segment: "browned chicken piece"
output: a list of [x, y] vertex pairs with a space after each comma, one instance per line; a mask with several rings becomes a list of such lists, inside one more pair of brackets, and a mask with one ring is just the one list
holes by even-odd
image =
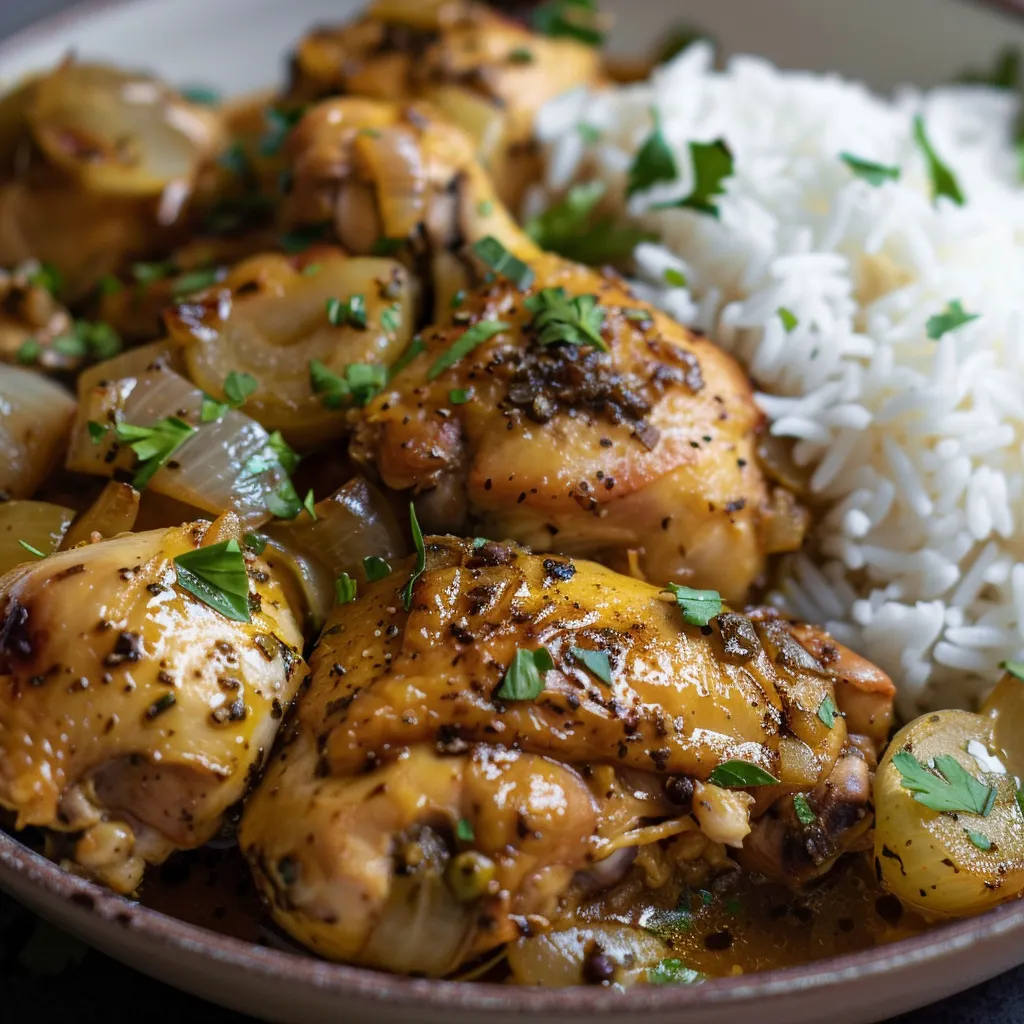
[[602, 74], [599, 50], [571, 39], [540, 36], [481, 3], [458, 0], [377, 0], [361, 18], [345, 25], [316, 29], [300, 42], [292, 58], [292, 77], [286, 103], [307, 103], [342, 94], [403, 103], [426, 99], [473, 138], [480, 161], [494, 179], [496, 193], [514, 209], [528, 184], [539, 176], [540, 164], [533, 142], [533, 120], [545, 102], [575, 87], [597, 84]]
[[[566, 902], [617, 882], [638, 847], [682, 843], [677, 859], [690, 862], [690, 879], [734, 868], [724, 848], [744, 849], [753, 822], [802, 793], [810, 802], [836, 784], [834, 802], [849, 801], [847, 811], [814, 827], [789, 823], [793, 843], [810, 840], [822, 865], [859, 841], [870, 822], [869, 792], [836, 786], [858, 753], [835, 706], [835, 675], [794, 638], [793, 627], [780, 619], [723, 612], [704, 627], [687, 625], [681, 609], [655, 587], [589, 562], [530, 554], [511, 544], [427, 537], [424, 572], [411, 578], [408, 562], [334, 612], [311, 659], [312, 681], [260, 787], [248, 802], [238, 837], [279, 924], [320, 954], [398, 971], [440, 975], [529, 929], [541, 930]], [[652, 888], [668, 880], [649, 868]], [[845, 660], [848, 652], [821, 636]]]
[[32, 257], [53, 265], [64, 278], [64, 296], [72, 301], [86, 295], [104, 275], [116, 273], [128, 260], [168, 248], [181, 231], [190, 194], [204, 165], [220, 150], [223, 140], [219, 116], [212, 110], [191, 103], [150, 77], [67, 60], [49, 73], [33, 78], [0, 101], [0, 265], [12, 266]]
[[621, 279], [540, 252], [499, 204], [464, 135], [418, 111], [362, 100], [334, 100], [309, 111], [290, 140], [296, 186], [284, 213], [292, 224], [330, 224], [342, 243], [357, 253], [374, 249], [382, 238], [407, 242], [408, 258], [428, 270], [434, 289], [435, 325], [421, 332], [420, 350], [358, 419], [352, 452], [392, 489], [413, 491], [426, 529], [515, 539], [535, 548], [591, 557], [651, 579], [719, 589], [729, 601], [742, 602], [772, 553], [798, 548], [807, 519], [786, 490], [769, 488], [755, 451], [763, 422], [746, 375], [731, 357], [636, 299]]
[[203, 545], [228, 540], [220, 526], [196, 523], [173, 529], [134, 534], [79, 547], [16, 568], [0, 580], [0, 806], [14, 813], [17, 828], [33, 825], [50, 830], [52, 853], [71, 869], [129, 893], [139, 884], [145, 863], [158, 863], [174, 850], [204, 844], [220, 830], [225, 811], [240, 799], [272, 743], [284, 711], [302, 679], [301, 633], [277, 579], [260, 558], [245, 555], [251, 621], [232, 621], [179, 584], [174, 559]]

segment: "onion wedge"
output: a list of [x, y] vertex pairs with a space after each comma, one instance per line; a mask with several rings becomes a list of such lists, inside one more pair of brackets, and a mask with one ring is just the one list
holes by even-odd
[[57, 550], [75, 514], [73, 509], [45, 502], [16, 500], [0, 503], [0, 577], [19, 564], [49, 555]]

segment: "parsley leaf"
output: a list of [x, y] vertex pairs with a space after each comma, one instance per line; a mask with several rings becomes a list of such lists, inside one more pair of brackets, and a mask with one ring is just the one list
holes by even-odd
[[221, 275], [220, 271], [216, 268], [206, 268], [187, 272], [179, 276], [175, 281], [172, 287], [172, 295], [176, 298], [180, 298], [206, 289], [217, 283]]
[[887, 181], [899, 180], [902, 170], [897, 166], [888, 166], [863, 159], [847, 152], [840, 152], [839, 157], [853, 173], [875, 187], [879, 187]]
[[588, 45], [598, 47], [602, 45], [605, 36], [595, 0], [549, 0], [536, 8], [532, 16], [532, 26], [538, 33], [551, 37], [562, 37], [571, 38]]
[[250, 622], [249, 593], [249, 581], [244, 556], [237, 540], [233, 539], [187, 552], [174, 558], [177, 585], [232, 621]]
[[456, 825], [455, 833], [456, 837], [459, 841], [468, 843], [473, 842], [475, 835], [472, 825], [466, 818], [460, 818]]
[[516, 285], [521, 290], [529, 289], [535, 277], [535, 273], [529, 266], [509, 252], [495, 236], [488, 235], [474, 243], [471, 248], [475, 255], [495, 273], [505, 277]]
[[708, 143], [691, 142], [689, 147], [694, 176], [694, 185], [689, 195], [681, 199], [655, 205], [656, 209], [679, 208], [690, 209], [718, 218], [719, 210], [714, 198], [725, 193], [723, 182], [734, 175], [734, 162], [731, 150], [722, 138]]
[[663, 273], [663, 279], [668, 286], [679, 288], [686, 288], [688, 283], [687, 279], [684, 273], [677, 268], [669, 267]]
[[817, 820], [817, 816], [810, 806], [809, 802], [804, 794], [798, 793], [793, 796], [793, 804], [796, 815], [801, 824], [808, 825], [812, 824]]
[[390, 565], [384, 558], [377, 556], [368, 556], [363, 559], [363, 568], [368, 582], [375, 582], [385, 578], [391, 573], [392, 569]]
[[506, 700], [533, 700], [545, 689], [544, 673], [555, 667], [550, 654], [545, 647], [535, 650], [518, 648], [497, 692], [497, 696]]
[[601, 682], [607, 685], [611, 684], [612, 678], [610, 659], [607, 652], [573, 646], [568, 649], [573, 657], [582, 663], [586, 669]]
[[229, 407], [226, 403], [220, 402], [210, 396], [204, 394], [203, 397], [200, 410], [200, 422], [204, 424], [214, 422], [220, 419], [227, 411]]
[[196, 432], [194, 427], [176, 417], [167, 417], [148, 427], [120, 423], [115, 426], [115, 436], [119, 442], [127, 443], [137, 457], [137, 466], [132, 485], [137, 489], [144, 489], [152, 477], [170, 458], [173, 453]]
[[416, 552], [416, 561], [409, 579], [400, 592], [404, 607], [407, 611], [411, 609], [413, 597], [413, 589], [416, 582], [425, 570], [426, 558], [422, 531], [418, 522], [414, 504], [410, 502], [409, 509], [411, 530]]
[[110, 426], [94, 421], [87, 421], [87, 429], [91, 440], [93, 444], [98, 444], [102, 442], [107, 435]]
[[313, 392], [320, 396], [321, 402], [328, 409], [340, 409], [351, 401], [360, 406], [368, 404], [387, 383], [387, 368], [377, 364], [351, 364], [346, 367], [344, 378], [330, 371], [323, 363], [312, 359], [309, 364], [310, 381]]
[[361, 329], [365, 329], [367, 325], [367, 314], [364, 294], [354, 294], [343, 302], [336, 298], [330, 298], [326, 300], [326, 308], [329, 323], [334, 326], [351, 326]]
[[533, 315], [529, 326], [538, 333], [538, 341], [543, 346], [562, 343], [577, 345], [590, 345], [604, 352], [609, 350], [601, 334], [605, 309], [597, 304], [597, 295], [585, 294], [569, 298], [564, 288], [559, 286], [554, 288], [546, 288], [525, 300], [524, 305]]
[[101, 322], [91, 322], [79, 319], [74, 321], [69, 332], [54, 338], [52, 345], [53, 349], [63, 355], [76, 359], [89, 358], [100, 361], [111, 358], [122, 350], [122, 342], [119, 334], [111, 325]]
[[260, 155], [267, 157], [276, 155], [280, 150], [286, 138], [305, 112], [306, 107], [302, 106], [292, 110], [284, 110], [274, 107], [267, 107], [264, 112], [264, 118], [267, 128], [259, 144], [259, 151]]
[[393, 334], [397, 332], [401, 325], [401, 316], [399, 304], [395, 303], [381, 311], [380, 322], [383, 329], [387, 332]]
[[958, 205], [964, 205], [965, 198], [954, 174], [937, 154], [927, 135], [924, 119], [921, 115], [916, 115], [913, 124], [913, 136], [925, 157], [932, 184], [933, 201], [944, 195]]
[[473, 396], [473, 389], [451, 389], [448, 396], [449, 402], [454, 405], [459, 405], [467, 403]]
[[341, 605], [355, 601], [357, 594], [357, 582], [344, 572], [335, 580], [335, 594], [336, 604]]
[[45, 553], [23, 540], [19, 539], [18, 543], [21, 547], [34, 556], [41, 559], [46, 557]]
[[664, 592], [673, 594], [682, 613], [685, 623], [696, 626], [705, 626], [722, 611], [722, 603], [720, 594], [716, 591], [710, 590], [697, 590], [670, 582], [666, 587]]
[[276, 430], [268, 437], [267, 445], [275, 455], [283, 470], [290, 475], [295, 471], [300, 461], [300, 457], [288, 444], [279, 430]]
[[724, 788], [742, 788], [777, 784], [779, 780], [757, 765], [741, 760], [728, 760], [717, 765], [709, 775], [709, 782]]
[[510, 324], [504, 321], [486, 320], [479, 322], [465, 330], [432, 364], [427, 375], [428, 380], [435, 379], [481, 344], [500, 333], [510, 329]]
[[28, 280], [30, 284], [44, 289], [52, 295], [57, 296], [62, 289], [64, 284], [63, 276], [55, 266], [44, 261], [37, 269], [28, 274]]
[[317, 521], [318, 517], [315, 510], [315, 499], [313, 490], [309, 489], [305, 497], [302, 502], [302, 507], [308, 514], [314, 522]]
[[29, 337], [24, 340], [19, 347], [16, 354], [17, 362], [22, 365], [28, 365], [35, 362], [42, 352], [43, 347], [39, 340], [33, 337]]
[[817, 710], [817, 717], [830, 729], [834, 727], [835, 719], [838, 713], [838, 709], [832, 697], [828, 694], [822, 701]]
[[243, 545], [250, 551], [257, 555], [261, 555], [266, 548], [268, 542], [266, 537], [253, 533], [246, 533], [243, 538]]
[[966, 834], [971, 843], [980, 850], [985, 851], [991, 850], [993, 845], [992, 841], [982, 834], [976, 831], [965, 829]]
[[912, 792], [914, 799], [933, 810], [941, 812], [970, 812], [984, 817], [988, 815], [995, 800], [996, 792], [966, 771], [957, 759], [948, 754], [936, 756], [933, 760], [936, 775], [930, 771], [908, 751], [901, 751], [892, 756], [892, 763], [902, 775], [902, 786]]
[[574, 238], [587, 224], [592, 213], [607, 190], [607, 185], [599, 180], [572, 185], [564, 199], [540, 214], [529, 218], [524, 227], [531, 239], [544, 249], [558, 251], [559, 244], [565, 240]]
[[230, 371], [224, 383], [224, 391], [232, 408], [240, 408], [249, 396], [257, 390], [258, 384], [256, 378], [249, 374], [235, 371]]
[[1021, 681], [1024, 681], [1024, 662], [1012, 661], [1004, 661], [999, 665], [1002, 669]]
[[970, 314], [964, 310], [959, 300], [951, 300], [942, 313], [931, 316], [926, 323], [926, 332], [929, 339], [934, 340], [940, 339], [943, 335], [979, 318], [981, 314]]
[[685, 965], [678, 958], [664, 958], [654, 966], [647, 969], [647, 980], [649, 984], [658, 985], [693, 984], [704, 980], [705, 975]]
[[627, 198], [656, 184], [665, 181], [675, 181], [678, 177], [678, 166], [673, 153], [663, 133], [660, 110], [652, 106], [651, 111], [653, 126], [652, 132], [637, 152], [628, 171], [626, 194]]
[[787, 307], [779, 307], [776, 311], [785, 330], [788, 333], [795, 329], [799, 322], [797, 317]]

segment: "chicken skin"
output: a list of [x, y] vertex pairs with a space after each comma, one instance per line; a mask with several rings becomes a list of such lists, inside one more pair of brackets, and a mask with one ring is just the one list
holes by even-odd
[[123, 535], [19, 566], [0, 580], [0, 805], [14, 813], [17, 827], [33, 825], [52, 830], [51, 852], [68, 867], [126, 893], [138, 886], [145, 863], [158, 863], [175, 849], [197, 847], [216, 835], [226, 810], [240, 799], [271, 745], [283, 713], [302, 677], [301, 632], [279, 584], [261, 560], [246, 556], [252, 622], [232, 621], [176, 583], [174, 558], [213, 541], [219, 527], [196, 523], [168, 530]]
[[292, 78], [285, 102], [308, 103], [339, 95], [358, 96], [401, 103], [426, 99], [472, 136], [481, 162], [493, 177], [498, 196], [515, 209], [526, 186], [539, 175], [539, 160], [533, 144], [533, 118], [544, 103], [574, 87], [597, 84], [602, 70], [599, 50], [569, 38], [549, 38], [530, 31], [482, 3], [459, 0], [424, 0], [414, 3], [377, 0], [362, 18], [341, 26], [316, 29], [300, 42], [291, 60]]
[[[837, 674], [794, 638], [792, 625], [770, 615], [750, 617], [724, 611], [704, 627], [688, 625], [680, 608], [655, 587], [589, 562], [530, 554], [516, 545], [429, 536], [425, 543], [425, 570], [410, 582], [409, 565], [370, 586], [358, 599], [335, 610], [311, 659], [311, 683], [261, 785], [248, 802], [238, 837], [279, 924], [321, 954], [394, 970], [439, 974], [550, 919], [564, 897], [616, 880], [613, 856], [633, 846], [698, 832], [708, 864], [729, 864], [724, 846], [742, 848], [754, 820], [803, 793], [822, 806], [833, 779], [851, 774], [850, 760], [867, 763], [835, 704]], [[817, 824], [811, 846], [818, 863], [828, 863], [870, 826], [869, 790], [842, 790], [852, 805]], [[883, 674], [813, 631], [861, 686], [893, 689]], [[720, 773], [740, 762], [746, 775], [732, 782]], [[522, 676], [524, 660], [534, 667], [532, 684]]]
[[[714, 587], [738, 603], [764, 571], [767, 555], [799, 545], [805, 518], [788, 493], [768, 487], [755, 451], [763, 422], [748, 379], [733, 358], [637, 300], [622, 280], [542, 252], [518, 229], [493, 193], [464, 136], [421, 111], [346, 99], [323, 104], [304, 117], [292, 139], [296, 185], [285, 214], [295, 224], [331, 224], [341, 243], [357, 252], [373, 249], [381, 237], [406, 244], [406, 257], [429, 270], [436, 318], [379, 396], [356, 416], [352, 454], [393, 490], [413, 492], [426, 529], [512, 538], [533, 547], [589, 557], [654, 580]], [[516, 280], [480, 257], [493, 252]], [[795, 530], [773, 529], [780, 517], [795, 522]]]

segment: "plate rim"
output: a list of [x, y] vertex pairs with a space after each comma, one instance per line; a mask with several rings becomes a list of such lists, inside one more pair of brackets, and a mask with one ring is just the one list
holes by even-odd
[[[0, 867], [22, 878], [30, 886], [114, 924], [187, 956], [201, 954], [266, 980], [312, 987], [328, 994], [358, 996], [382, 1007], [446, 1009], [480, 1013], [501, 1008], [534, 1014], [570, 1011], [603, 1018], [621, 1014], [624, 1006], [602, 986], [548, 988], [409, 977], [246, 942], [154, 910], [70, 872], [23, 844], [17, 837], [0, 828]], [[750, 1001], [823, 991], [841, 981], [867, 981], [940, 960], [981, 941], [994, 940], [1024, 928], [1024, 899], [1001, 905], [978, 916], [942, 923], [919, 935], [899, 941], [794, 967], [707, 980], [696, 986], [637, 986], [629, 989], [629, 1015], [687, 1009], [740, 1007]], [[67, 8], [31, 22], [0, 40], [0, 57], [106, 11], [132, 6], [138, 0], [79, 0]], [[1011, 20], [1024, 20], [1023, 0], [960, 0], [966, 5], [993, 8]], [[1014, 961], [1024, 964], [1024, 945]]]
[[[94, 915], [188, 956], [200, 953], [225, 965], [258, 975], [267, 981], [312, 987], [333, 996], [357, 996], [380, 1006], [458, 1010], [477, 1013], [512, 1008], [517, 1012], [537, 1014], [569, 1011], [603, 1018], [622, 1013], [623, 1006], [601, 985], [549, 988], [410, 977], [276, 949], [224, 935], [146, 907], [68, 871], [23, 844], [15, 837], [0, 829], [0, 866], [22, 876], [27, 883], [69, 903], [76, 904]], [[911, 938], [794, 967], [713, 979], [694, 986], [636, 986], [629, 989], [629, 1014], [703, 1008], [737, 1008], [751, 1001], [826, 990], [838, 982], [862, 982], [940, 960], [984, 940], [994, 940], [1024, 928], [1024, 900], [1001, 905], [976, 917], [948, 922]], [[1016, 962], [1024, 962], [1024, 945]]]

